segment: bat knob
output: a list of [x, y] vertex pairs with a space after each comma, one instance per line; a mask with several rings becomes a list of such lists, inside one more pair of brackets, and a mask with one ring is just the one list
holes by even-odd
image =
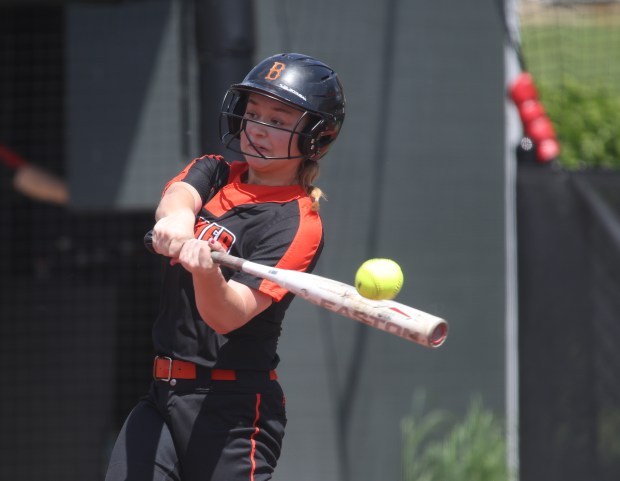
[[145, 235], [143, 240], [145, 248], [150, 252], [155, 254], [156, 253], [153, 248], [153, 231], [149, 230]]

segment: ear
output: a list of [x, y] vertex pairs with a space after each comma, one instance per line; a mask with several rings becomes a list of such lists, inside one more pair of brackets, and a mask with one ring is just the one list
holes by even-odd
[[307, 131], [308, 136], [300, 138], [300, 152], [307, 158], [311, 160], [318, 160], [325, 155], [330, 145], [338, 136], [340, 124], [336, 122], [323, 119], [318, 120], [308, 133]]
[[230, 91], [226, 94], [231, 97], [227, 103], [225, 99], [227, 119], [227, 125], [230, 135], [237, 136], [241, 130], [242, 124], [242, 118], [245, 113], [247, 102], [247, 96], [237, 91]]
[[303, 135], [299, 135], [299, 149], [301, 154], [306, 158], [312, 160], [315, 158], [320, 148], [318, 142], [325, 120], [314, 116], [312, 116], [308, 124], [303, 130]]

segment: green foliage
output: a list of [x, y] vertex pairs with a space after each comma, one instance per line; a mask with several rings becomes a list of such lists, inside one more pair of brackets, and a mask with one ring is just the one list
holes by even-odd
[[419, 394], [414, 397], [412, 413], [402, 420], [401, 427], [403, 439], [403, 481], [505, 481], [509, 479], [506, 457], [506, 447], [504, 430], [500, 422], [491, 412], [484, 409], [481, 400], [477, 397], [472, 400], [464, 420], [460, 422], [451, 422], [452, 416], [445, 412], [436, 410], [423, 414], [424, 396]]
[[598, 423], [598, 444], [600, 451], [601, 461], [607, 466], [615, 472], [620, 472], [620, 438], [618, 434], [620, 431], [620, 410], [616, 406], [612, 407], [603, 408], [600, 412]]
[[618, 33], [620, 16], [615, 15], [615, 22], [604, 26], [597, 14], [588, 16], [574, 10], [571, 15], [561, 15], [561, 12], [568, 14], [568, 8], [549, 8], [547, 22], [531, 22], [531, 20], [540, 20], [540, 13], [536, 14], [532, 17], [520, 19], [523, 23], [521, 31], [521, 46], [528, 70], [534, 77], [538, 83], [561, 85], [567, 76], [582, 84], [597, 84], [620, 93], [620, 84], [617, 80], [620, 72], [620, 55], [618, 55]]
[[555, 128], [561, 147], [559, 162], [563, 167], [573, 170], [590, 167], [619, 169], [620, 165], [620, 94], [607, 88], [595, 87], [566, 78], [561, 85], [540, 84], [539, 89], [540, 97]]
[[618, 22], [620, 18], [613, 12], [598, 8], [568, 9], [564, 6], [548, 6], [521, 15], [521, 46], [528, 70], [533, 76], [538, 87], [541, 99], [555, 127], [561, 146], [559, 164], [567, 169], [596, 168], [620, 168], [620, 62], [618, 51]]

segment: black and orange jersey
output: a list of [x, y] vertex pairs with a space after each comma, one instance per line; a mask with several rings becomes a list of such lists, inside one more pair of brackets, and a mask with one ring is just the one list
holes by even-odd
[[[265, 186], [242, 183], [242, 177], [249, 167], [245, 162], [228, 163], [218, 156], [205, 156], [193, 161], [167, 184], [166, 188], [176, 181], [184, 181], [195, 187], [205, 202], [197, 217], [194, 237], [205, 240], [212, 238], [224, 245], [232, 255], [269, 266], [308, 272], [312, 271], [320, 255], [323, 245], [323, 230], [320, 216], [311, 209], [312, 201], [300, 185], [284, 186]], [[225, 369], [249, 369], [270, 370], [277, 366], [279, 359], [276, 351], [285, 312], [295, 296], [273, 282], [222, 267], [224, 276], [258, 290], [274, 298], [270, 307], [241, 327], [225, 335], [216, 334], [200, 317], [196, 305], [191, 274], [180, 265], [172, 266], [165, 262], [160, 313], [153, 328], [153, 340], [158, 354], [194, 362], [200, 365]], [[213, 185], [218, 185], [219, 190], [212, 196]]]

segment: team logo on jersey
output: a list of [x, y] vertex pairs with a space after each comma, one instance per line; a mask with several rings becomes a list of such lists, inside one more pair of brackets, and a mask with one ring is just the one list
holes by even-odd
[[209, 221], [203, 217], [199, 217], [194, 229], [196, 239], [208, 241], [210, 239], [217, 241], [229, 252], [236, 239], [235, 235], [229, 230], [221, 226], [214, 222]]
[[271, 68], [268, 73], [265, 77], [265, 79], [273, 81], [279, 78], [282, 72], [286, 67], [286, 64], [279, 62], [274, 62]]

